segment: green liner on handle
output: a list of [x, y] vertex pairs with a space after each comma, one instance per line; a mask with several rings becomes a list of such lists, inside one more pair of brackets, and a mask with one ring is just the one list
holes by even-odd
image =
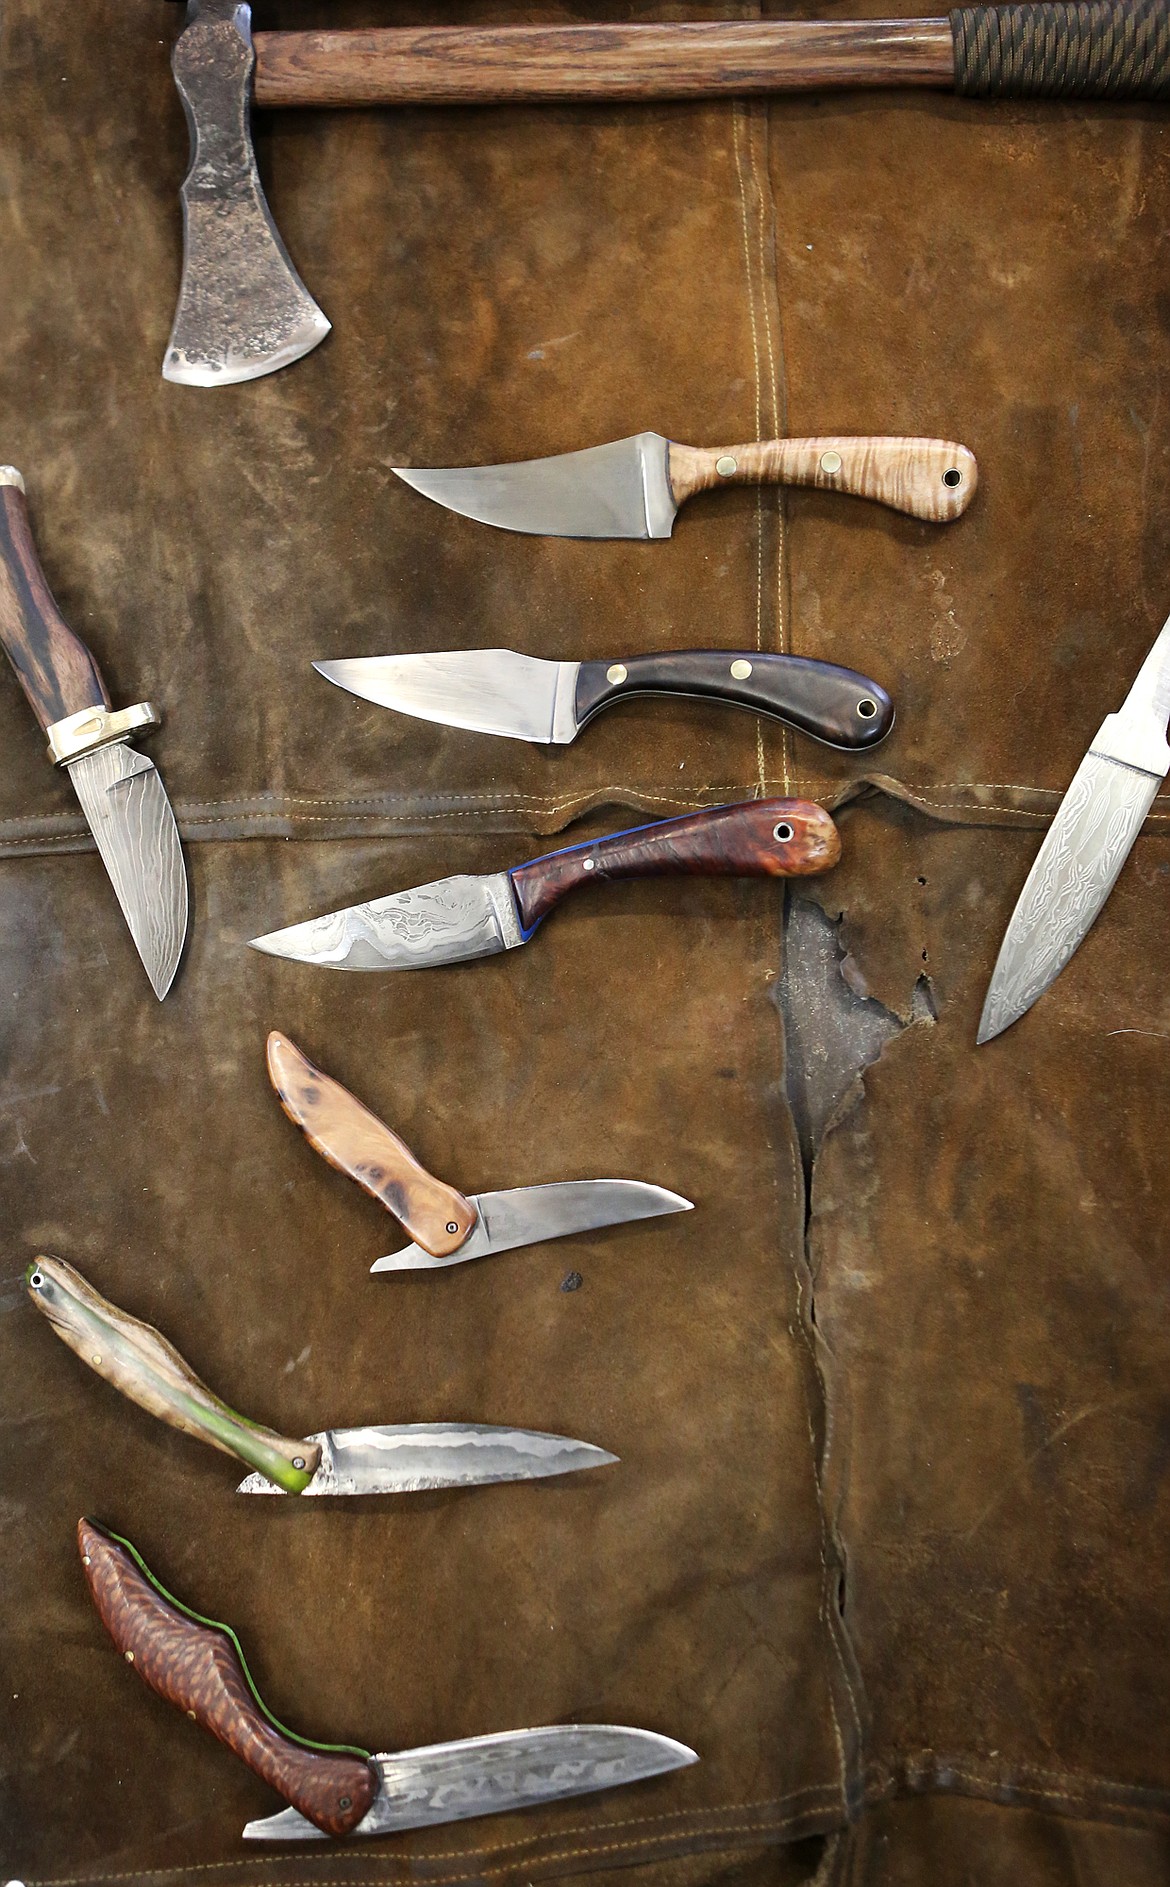
[[64, 1342], [93, 1370], [132, 1400], [173, 1427], [206, 1442], [265, 1475], [287, 1493], [300, 1494], [312, 1480], [320, 1460], [320, 1445], [284, 1437], [243, 1417], [215, 1396], [198, 1378], [171, 1344], [150, 1326], [126, 1314], [100, 1296], [74, 1268], [58, 1258], [42, 1255], [26, 1270], [25, 1280], [30, 1296]]

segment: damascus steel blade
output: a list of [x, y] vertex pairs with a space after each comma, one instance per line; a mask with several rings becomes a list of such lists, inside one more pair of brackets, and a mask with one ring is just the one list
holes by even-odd
[[553, 1183], [471, 1197], [479, 1218], [464, 1244], [447, 1256], [435, 1257], [414, 1243], [379, 1259], [371, 1266], [372, 1273], [451, 1267], [479, 1257], [598, 1228], [693, 1209], [692, 1202], [667, 1189], [642, 1182], [623, 1180], [591, 1180]]
[[1034, 862], [1005, 933], [981, 1017], [977, 1042], [983, 1043], [1002, 1032], [1027, 1011], [1058, 976], [1085, 937], [1109, 895], [1157, 793], [1161, 778], [1090, 750], [1081, 763]]
[[547, 744], [569, 744], [579, 730], [573, 706], [580, 663], [548, 661], [503, 649], [316, 661], [313, 668], [335, 684], [362, 698], [420, 719], [478, 732]]
[[519, 946], [525, 942], [507, 872], [482, 876], [458, 875], [317, 918], [252, 939], [250, 947], [274, 956], [349, 971], [423, 968], [470, 960]]
[[393, 468], [407, 484], [446, 508], [477, 521], [523, 533], [584, 538], [669, 538], [677, 509], [668, 478], [668, 440], [654, 433], [648, 432], [572, 453], [510, 464], [462, 468]]
[[158, 998], [165, 997], [175, 975], [185, 939], [188, 917], [188, 889], [176, 823], [164, 786], [152, 760], [119, 741], [96, 749], [68, 763], [67, 769], [137, 949]]
[[[304, 1438], [321, 1446], [321, 1462], [302, 1496], [320, 1495], [341, 1496], [404, 1493], [552, 1477], [616, 1463], [617, 1457], [596, 1447], [560, 1435], [475, 1424], [433, 1423], [327, 1431]], [[278, 1494], [284, 1492], [257, 1471], [241, 1481], [236, 1492], [251, 1494]]]
[[[375, 1756], [380, 1785], [373, 1803], [351, 1838], [378, 1835], [505, 1812], [638, 1782], [699, 1761], [696, 1752], [671, 1738], [652, 1732], [612, 1725], [561, 1725], [495, 1734]], [[294, 1808], [246, 1824], [243, 1838], [257, 1840], [328, 1839]]]

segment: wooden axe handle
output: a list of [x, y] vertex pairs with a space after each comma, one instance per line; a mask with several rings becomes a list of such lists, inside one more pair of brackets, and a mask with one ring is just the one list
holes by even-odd
[[626, 101], [750, 94], [838, 86], [918, 85], [947, 88], [953, 81], [952, 33], [946, 19], [926, 20], [814, 22], [793, 21], [668, 23], [624, 25], [392, 28], [366, 30], [255, 32], [255, 103], [278, 106]]
[[955, 8], [946, 18], [895, 20], [682, 22], [541, 27], [381, 29], [366, 31], [256, 33], [256, 102], [274, 105], [353, 105], [676, 99], [842, 87], [933, 86], [972, 96], [1170, 98], [1170, 0], [1027, 0], [1023, 3]]

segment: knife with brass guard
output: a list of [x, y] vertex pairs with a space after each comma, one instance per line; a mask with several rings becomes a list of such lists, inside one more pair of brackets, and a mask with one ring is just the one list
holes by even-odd
[[946, 440], [892, 436], [792, 438], [752, 442], [725, 448], [694, 448], [646, 431], [617, 441], [550, 457], [497, 465], [450, 468], [392, 467], [403, 481], [445, 508], [477, 521], [522, 533], [583, 538], [661, 539], [670, 537], [679, 507], [695, 494], [725, 485], [790, 485], [846, 492], [932, 523], [949, 522], [965, 511], [977, 488], [976, 459], [966, 447]]
[[552, 745], [567, 745], [601, 710], [626, 699], [650, 695], [701, 698], [771, 716], [821, 742], [850, 751], [868, 750], [881, 742], [892, 729], [895, 708], [883, 688], [858, 671], [803, 657], [772, 653], [687, 650], [587, 662], [547, 661], [502, 648], [314, 661], [313, 666], [322, 676], [353, 694], [416, 718], [474, 731]]
[[692, 1749], [662, 1734], [618, 1725], [570, 1724], [512, 1731], [374, 1756], [355, 1746], [316, 1743], [287, 1730], [263, 1704], [234, 1631], [191, 1610], [162, 1586], [130, 1542], [84, 1518], [78, 1524], [78, 1545], [86, 1580], [99, 1617], [122, 1656], [153, 1691], [217, 1737], [292, 1806], [244, 1826], [244, 1839], [279, 1841], [376, 1836], [530, 1807], [651, 1778], [699, 1760]]
[[458, 875], [335, 912], [252, 939], [251, 947], [270, 955], [347, 971], [427, 968], [487, 956], [527, 944], [546, 915], [573, 889], [592, 882], [680, 874], [768, 877], [809, 875], [830, 869], [840, 857], [840, 837], [829, 813], [811, 801], [771, 799], [715, 807], [578, 844], [502, 872], [482, 876]]
[[159, 716], [149, 702], [114, 712], [98, 666], [86, 645], [63, 620], [45, 581], [32, 537], [22, 475], [12, 466], [0, 466], [0, 640], [38, 721], [48, 738], [49, 758], [68, 773], [151, 984], [161, 1001], [171, 986], [182, 951], [188, 920], [188, 889], [176, 824], [166, 792], [152, 761], [129, 744], [133, 735], [159, 726]]
[[169, 1425], [235, 1457], [253, 1470], [237, 1489], [238, 1493], [346, 1496], [398, 1493], [542, 1478], [615, 1463], [615, 1455], [559, 1435], [475, 1424], [435, 1423], [328, 1430], [302, 1438], [287, 1438], [240, 1415], [219, 1399], [198, 1378], [171, 1344], [151, 1327], [104, 1300], [76, 1270], [58, 1258], [42, 1255], [24, 1273], [29, 1295], [68, 1347], [121, 1393]]
[[467, 1197], [427, 1173], [399, 1137], [340, 1084], [317, 1069], [290, 1040], [274, 1030], [267, 1039], [268, 1074], [286, 1114], [304, 1133], [310, 1145], [332, 1165], [352, 1178], [399, 1220], [417, 1242], [374, 1262], [372, 1272], [444, 1268], [492, 1254], [592, 1229], [693, 1209], [691, 1202], [662, 1187], [629, 1180], [588, 1180], [553, 1183]]

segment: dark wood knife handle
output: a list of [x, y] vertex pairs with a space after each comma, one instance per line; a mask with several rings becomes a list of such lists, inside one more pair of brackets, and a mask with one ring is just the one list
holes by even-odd
[[186, 1610], [163, 1591], [129, 1545], [84, 1518], [78, 1523], [78, 1543], [85, 1575], [97, 1612], [119, 1651], [152, 1690], [206, 1728], [323, 1833], [337, 1838], [351, 1833], [367, 1812], [379, 1786], [376, 1772], [362, 1752], [303, 1743], [279, 1726], [260, 1703], [233, 1632]]
[[826, 744], [856, 751], [873, 747], [887, 736], [894, 722], [894, 706], [879, 684], [851, 669], [798, 656], [771, 653], [689, 650], [629, 657], [619, 661], [581, 663], [577, 681], [574, 711], [580, 725], [612, 702], [633, 695], [658, 694], [692, 696], [721, 702], [775, 717]]
[[0, 639], [42, 729], [87, 708], [111, 705], [98, 666], [84, 642], [65, 624], [48, 587], [33, 540], [22, 480], [12, 467], [0, 467]]
[[773, 799], [713, 808], [615, 834], [530, 861], [509, 873], [526, 935], [572, 888], [595, 881], [678, 874], [724, 875], [757, 877], [809, 875], [830, 869], [840, 857], [840, 838], [830, 814], [813, 802]]
[[268, 1074], [286, 1114], [301, 1128], [309, 1142], [331, 1165], [350, 1176], [399, 1220], [415, 1242], [434, 1257], [448, 1256], [464, 1243], [477, 1222], [477, 1210], [463, 1195], [426, 1171], [399, 1137], [338, 1082], [321, 1072], [288, 1038], [273, 1030], [266, 1041]]

